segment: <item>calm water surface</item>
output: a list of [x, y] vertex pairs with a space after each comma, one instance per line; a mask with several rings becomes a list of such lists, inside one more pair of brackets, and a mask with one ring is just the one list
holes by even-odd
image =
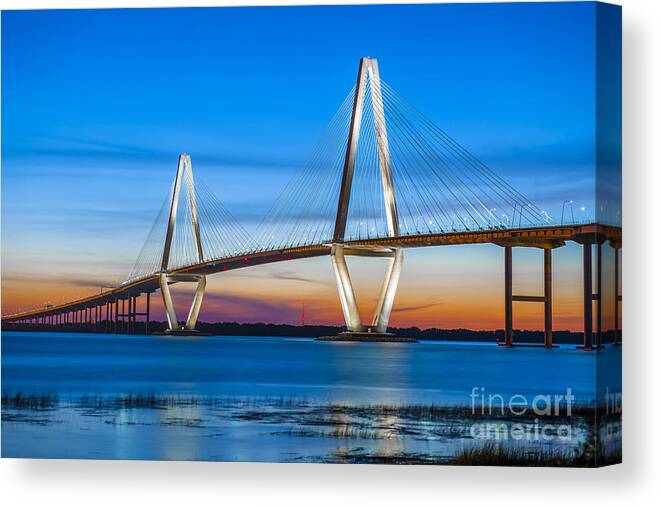
[[[362, 408], [377, 405], [404, 407], [415, 405], [469, 406], [474, 387], [507, 398], [515, 395], [564, 394], [570, 389], [580, 404], [595, 400], [596, 358], [600, 355], [600, 375], [611, 391], [619, 390], [620, 364], [619, 348], [589, 354], [569, 346], [550, 351], [536, 348], [503, 349], [491, 344], [423, 342], [416, 344], [339, 343], [300, 338], [261, 337], [178, 337], [10, 332], [2, 334], [2, 395], [49, 395], [58, 402], [31, 410], [18, 407], [3, 408], [2, 429], [2, 456], [131, 459], [183, 459], [277, 461], [351, 461], [351, 456], [396, 455], [447, 457], [469, 440], [466, 430], [440, 420], [432, 424], [399, 413], [365, 412]], [[125, 406], [111, 402], [127, 395], [152, 395], [164, 401], [156, 406]]]

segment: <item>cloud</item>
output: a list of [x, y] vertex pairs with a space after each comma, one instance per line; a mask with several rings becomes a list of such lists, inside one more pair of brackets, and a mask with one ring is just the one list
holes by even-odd
[[56, 284], [65, 287], [70, 287], [93, 288], [97, 289], [101, 287], [113, 287], [117, 286], [117, 280], [102, 279], [91, 277], [79, 277], [62, 274], [37, 273], [33, 274], [3, 274], [3, 282], [51, 284]]
[[303, 276], [296, 274], [294, 270], [276, 271], [267, 274], [263, 271], [243, 271], [241, 274], [242, 277], [251, 278], [257, 278], [261, 279], [268, 278], [275, 280], [294, 281], [322, 285], [326, 286], [326, 282], [321, 280]]
[[[124, 143], [115, 143], [98, 139], [69, 136], [50, 136], [42, 138], [41, 144], [33, 144], [14, 147], [5, 151], [4, 158], [31, 157], [29, 156], [63, 158], [145, 161], [153, 162], [158, 161], [169, 162], [179, 154], [170, 150], [154, 148], [147, 148]], [[240, 156], [212, 153], [196, 150], [195, 159], [203, 159], [205, 164], [212, 164], [236, 167], [271, 168], [294, 167], [300, 164], [300, 160], [289, 160], [269, 154], [262, 157], [256, 156]]]
[[282, 301], [266, 301], [260, 296], [255, 297], [224, 294], [206, 293], [202, 311], [206, 315], [220, 316], [228, 320], [245, 321], [282, 322], [291, 322], [297, 320], [300, 310], [294, 303]]
[[392, 311], [392, 313], [402, 313], [416, 311], [441, 305], [441, 302], [433, 302], [431, 303], [408, 306], [403, 307], [399, 307], [395, 306]]

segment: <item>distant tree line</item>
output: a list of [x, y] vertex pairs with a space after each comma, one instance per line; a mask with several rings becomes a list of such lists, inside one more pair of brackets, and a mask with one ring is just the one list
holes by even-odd
[[[344, 326], [299, 325], [256, 323], [251, 324], [231, 322], [221, 323], [198, 323], [199, 331], [219, 335], [246, 336], [278, 336], [312, 337], [336, 335], [345, 330]], [[405, 328], [389, 328], [388, 331], [398, 336], [415, 338], [420, 340], [449, 341], [495, 342], [504, 338], [504, 330], [489, 330], [479, 331], [467, 329], [443, 329], [435, 328], [421, 329], [417, 327], [409, 327]], [[564, 344], [579, 344], [583, 342], [583, 333], [565, 330], [554, 331], [553, 339], [555, 343]], [[544, 343], [544, 331], [514, 330], [514, 341], [534, 343]]]
[[[205, 334], [232, 336], [315, 337], [336, 335], [346, 329], [342, 326], [272, 324], [266, 323], [248, 323], [226, 322], [211, 323], [199, 322], [196, 329]], [[389, 331], [398, 336], [415, 338], [421, 340], [450, 341], [495, 342], [503, 340], [503, 330], [442, 329], [436, 328], [421, 329], [417, 327], [389, 328]], [[6, 323], [1, 327], [5, 330], [78, 332], [103, 332], [108, 328], [105, 322], [99, 322], [96, 326], [92, 324], [73, 324], [58, 326], [48, 326], [33, 324], [24, 324]], [[579, 344], [583, 342], [583, 333], [557, 329], [552, 337], [555, 344]], [[543, 331], [514, 330], [514, 342], [543, 343]], [[149, 332], [164, 332], [167, 328], [166, 322], [150, 321]], [[133, 330], [133, 334], [145, 334], [145, 322], [135, 322]], [[604, 333], [603, 342], [609, 342], [612, 337], [612, 331]]]

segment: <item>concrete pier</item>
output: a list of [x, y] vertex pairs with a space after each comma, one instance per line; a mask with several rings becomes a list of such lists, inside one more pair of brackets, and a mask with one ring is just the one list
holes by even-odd
[[355, 342], [372, 342], [395, 343], [416, 343], [419, 341], [414, 338], [397, 336], [392, 333], [362, 332], [342, 332], [335, 336], [326, 336], [318, 337], [317, 340], [324, 341]]

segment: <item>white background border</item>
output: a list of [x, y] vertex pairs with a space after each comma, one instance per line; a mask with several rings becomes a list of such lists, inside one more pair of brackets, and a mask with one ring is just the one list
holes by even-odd
[[[203, 503], [251, 505], [256, 504], [283, 505], [345, 506], [396, 505], [402, 506], [431, 505], [543, 506], [574, 505], [648, 505], [661, 499], [661, 448], [659, 444], [661, 371], [660, 295], [661, 221], [661, 130], [659, 126], [661, 81], [659, 66], [661, 59], [661, 3], [657, 0], [621, 0], [624, 20], [623, 39], [624, 63], [624, 199], [625, 237], [623, 303], [624, 331], [624, 464], [600, 470], [347, 465], [94, 461], [0, 460], [0, 502], [9, 506], [28, 505], [111, 506], [124, 505], [195, 506]], [[225, 1], [141, 0], [136, 2], [105, 0], [86, 1], [78, 0], [0, 0], [0, 8], [50, 8], [227, 5], [308, 4], [314, 1]], [[320, 3], [395, 3], [391, 2], [336, 2], [329, 0]]]

